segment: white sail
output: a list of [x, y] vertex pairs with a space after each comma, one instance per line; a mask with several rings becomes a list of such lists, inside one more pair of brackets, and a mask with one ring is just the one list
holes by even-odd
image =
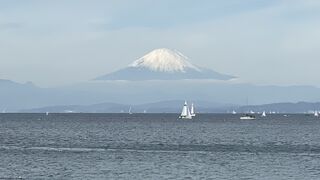
[[235, 110], [234, 111], [233, 109], [232, 114], [237, 114]]
[[315, 117], [318, 117], [319, 115], [318, 111], [315, 111], [314, 114]]
[[266, 112], [264, 110], [261, 116], [263, 117], [266, 117]]
[[196, 115], [195, 112], [194, 108], [194, 104], [192, 102], [190, 113], [192, 114], [190, 115], [194, 117]]
[[192, 113], [191, 115], [190, 110], [188, 106], [187, 109], [187, 114], [186, 118], [188, 119], [192, 119]]
[[190, 109], [189, 109], [186, 101], [185, 101], [181, 114], [179, 118], [186, 119], [192, 119], [191, 112], [190, 114]]
[[49, 114], [49, 112], [46, 112], [46, 116], [50, 115]]
[[181, 117], [183, 117], [187, 116], [188, 106], [187, 108], [187, 103], [186, 101], [184, 105], [181, 113]]
[[129, 112], [129, 114], [132, 114], [131, 109], [132, 109], [130, 105]]

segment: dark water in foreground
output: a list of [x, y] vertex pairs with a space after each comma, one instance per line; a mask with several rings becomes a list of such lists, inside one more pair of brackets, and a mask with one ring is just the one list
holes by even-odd
[[177, 120], [175, 114], [50, 114], [46, 116], [42, 114], [0, 114], [0, 178], [45, 179], [300, 179], [320, 179], [320, 118], [302, 115], [291, 115], [287, 118], [280, 115], [274, 115], [254, 120], [240, 120], [238, 115], [205, 114], [197, 116], [194, 120]]

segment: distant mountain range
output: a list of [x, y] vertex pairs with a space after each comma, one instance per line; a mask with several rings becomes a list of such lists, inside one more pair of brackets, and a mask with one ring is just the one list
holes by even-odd
[[[85, 105], [79, 106], [80, 105], [60, 106], [54, 106], [39, 108], [23, 110], [20, 112], [55, 112], [62, 113], [67, 112], [100, 113], [124, 113], [129, 112], [130, 107], [133, 113], [145, 113], [143, 112], [152, 113], [175, 113], [180, 111], [182, 106], [184, 102], [183, 100], [173, 100], [171, 101], [165, 101], [135, 105], [122, 104], [110, 103], [105, 103], [89, 105]], [[201, 101], [193, 101], [198, 105], [197, 108], [208, 112], [216, 109], [220, 109], [226, 107], [227, 105], [216, 103]]]
[[[55, 107], [59, 110], [72, 110], [71, 105], [78, 105], [74, 107], [77, 111], [118, 112], [122, 110], [127, 112], [129, 104], [143, 104], [140, 106], [135, 106], [136, 110], [141, 112], [146, 109], [149, 112], [175, 112], [180, 111], [180, 107], [184, 100], [194, 100], [198, 107], [204, 112], [211, 112], [226, 111], [223, 107], [229, 107], [233, 104], [246, 104], [246, 99], [249, 98], [249, 104], [253, 104], [257, 105], [286, 102], [297, 102], [301, 101], [310, 102], [320, 102], [320, 89], [312, 86], [289, 86], [285, 87], [277, 86], [260, 86], [249, 84], [240, 84], [228, 82], [214, 81], [176, 80], [170, 81], [120, 81], [98, 82], [90, 82], [55, 88], [40, 88], [31, 83], [22, 84], [7, 80], [0, 80], [0, 111], [15, 112], [25, 109], [35, 109], [45, 107]], [[298, 108], [296, 112], [311, 110], [317, 108], [317, 104], [312, 104], [304, 109]], [[172, 102], [162, 105], [154, 105], [149, 102], [159, 102], [163, 103], [173, 99], [178, 99], [179, 101]], [[107, 108], [105, 102], [115, 102], [119, 104], [110, 104]], [[97, 104], [93, 107], [92, 108], [92, 104]], [[210, 103], [212, 102], [220, 102], [218, 103]], [[264, 107], [262, 109], [269, 110]], [[289, 104], [284, 106], [291, 106]]]
[[235, 78], [234, 76], [227, 75], [219, 73], [215, 71], [197, 66], [189, 62], [188, 58], [181, 53], [176, 50], [172, 50], [164, 48], [154, 50], [141, 58], [135, 61], [127, 67], [119, 70], [112, 73], [107, 74], [100, 77], [96, 78], [96, 80], [128, 80], [132, 81], [149, 80], [171, 80], [194, 79], [208, 79], [225, 80], [229, 80]]
[[[259, 111], [265, 110], [269, 111], [301, 112], [318, 108], [318, 104], [311, 104], [305, 103], [299, 104], [272, 104], [273, 103], [306, 101], [304, 102], [320, 102], [320, 88], [309, 86], [262, 86], [245, 83], [238, 83], [234, 76], [219, 73], [209, 69], [200, 67], [191, 63], [188, 58], [178, 51], [164, 48], [155, 50], [135, 61], [126, 68], [97, 78], [102, 81], [94, 80], [62, 87], [50, 88], [42, 88], [37, 86], [30, 82], [26, 83], [19, 83], [8, 80], [0, 80], [0, 111], [9, 112], [16, 112], [20, 111], [31, 112], [42, 112], [46, 111], [55, 112], [127, 112], [131, 104], [133, 111], [140, 112], [180, 112], [181, 104], [186, 100], [193, 100], [201, 112], [224, 112], [234, 109], [240, 111], [244, 111], [248, 109]], [[251, 104], [262, 106], [242, 107], [233, 104], [246, 104], [247, 98]], [[104, 103], [106, 102], [116, 102], [114, 103]], [[262, 104], [270, 104], [272, 105], [260, 105]]]
[[[166, 101], [136, 105], [131, 105], [111, 103], [105, 103], [90, 105], [81, 105], [59, 106], [52, 106], [40, 108], [22, 110], [21, 112], [25, 112], [42, 113], [46, 112], [61, 113], [128, 113], [129, 109], [134, 113], [178, 113], [181, 111], [184, 101], [182, 100], [176, 100], [172, 101]], [[316, 103], [301, 102], [295, 103], [277, 103], [261, 105], [251, 106], [238, 106], [229, 104], [229, 105], [217, 103], [213, 103], [204, 101], [193, 101], [195, 105], [197, 112], [204, 113], [230, 113], [233, 111], [240, 113], [246, 113], [250, 111], [256, 112], [260, 112], [260, 113], [264, 111], [268, 112], [281, 113], [305, 113], [320, 110], [320, 102]]]

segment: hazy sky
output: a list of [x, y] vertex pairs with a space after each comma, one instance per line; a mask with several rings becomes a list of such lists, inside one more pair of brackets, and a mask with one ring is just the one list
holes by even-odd
[[31, 81], [43, 87], [56, 86], [85, 81], [118, 69], [127, 65], [152, 49], [165, 47], [179, 50], [191, 59], [193, 63], [213, 69], [219, 72], [239, 76], [241, 81], [262, 84], [278, 84], [287, 85], [291, 84], [318, 85], [320, 80], [320, 0], [204, 0], [198, 1], [192, 0], [163, 0], [159, 1], [149, 0], [0, 0], [0, 79], [9, 79], [21, 82]]

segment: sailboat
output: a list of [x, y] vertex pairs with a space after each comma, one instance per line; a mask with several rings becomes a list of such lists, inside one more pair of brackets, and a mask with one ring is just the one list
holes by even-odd
[[318, 117], [319, 115], [318, 111], [315, 111], [314, 114], [315, 117]]
[[49, 112], [46, 112], [46, 116], [50, 115], [49, 114]]
[[186, 101], [185, 101], [181, 114], [179, 117], [179, 119], [192, 119], [192, 114], [191, 116], [190, 110], [188, 106]]
[[266, 117], [266, 112], [264, 110], [261, 116], [262, 117]]
[[130, 105], [129, 112], [127, 113], [132, 114], [133, 114], [131, 111], [132, 107]]
[[194, 104], [192, 102], [191, 107], [191, 108], [190, 112], [192, 117], [195, 117], [196, 116], [194, 108]]
[[[256, 118], [253, 114], [255, 113], [251, 110], [250, 109], [249, 113], [247, 113], [241, 116], [240, 119], [243, 120], [255, 120]], [[249, 102], [248, 99], [247, 97], [247, 106], [247, 108], [249, 103], [248, 102]]]
[[233, 109], [232, 114], [237, 114], [235, 110], [234, 111]]

